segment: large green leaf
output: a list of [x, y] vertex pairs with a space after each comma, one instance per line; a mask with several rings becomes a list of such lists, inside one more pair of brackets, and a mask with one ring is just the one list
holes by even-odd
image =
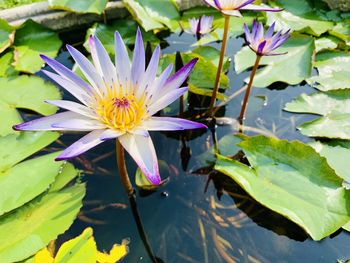
[[323, 137], [339, 139], [343, 139], [350, 140], [350, 113], [335, 112], [331, 112], [331, 113], [324, 116], [315, 120], [301, 124], [298, 128], [304, 135], [312, 137]]
[[[122, 20], [115, 20], [110, 24], [106, 25], [106, 24], [97, 23], [87, 31], [86, 40], [83, 46], [89, 51], [88, 38], [91, 34], [95, 35], [99, 38], [109, 54], [114, 56], [115, 50], [114, 37], [115, 31], [118, 31], [122, 37], [125, 44], [130, 45], [135, 43], [137, 27], [138, 27], [137, 23], [133, 20], [124, 19]], [[151, 32], [146, 32], [142, 29], [141, 29], [144, 42], [150, 41], [149, 42], [154, 45], [159, 44], [160, 40]]]
[[309, 144], [322, 156], [326, 158], [329, 165], [334, 169], [338, 176], [342, 178], [347, 181], [348, 184], [350, 181], [349, 161], [350, 159], [350, 149], [341, 145], [334, 145], [317, 141], [318, 142], [313, 142]]
[[2, 123], [0, 127], [0, 137], [14, 132], [12, 125], [20, 123], [22, 121], [19, 114], [16, 109], [19, 108], [32, 110], [43, 115], [49, 115], [55, 113], [57, 109], [57, 107], [47, 104], [43, 101], [48, 100], [53, 100], [60, 99], [61, 96], [57, 87], [51, 84], [36, 76], [22, 76], [11, 78], [0, 78], [0, 110]]
[[302, 94], [297, 98], [291, 102], [287, 103], [284, 110], [292, 112], [304, 113], [308, 113], [322, 115], [326, 115], [332, 112], [350, 113], [350, 89], [346, 89], [344, 90], [335, 90], [327, 92], [320, 92], [314, 93], [310, 95]]
[[350, 54], [345, 52], [329, 52], [331, 51], [319, 54], [314, 64], [318, 71], [318, 75], [312, 77], [308, 79], [308, 83], [313, 84], [316, 88], [320, 90], [325, 91], [350, 88], [350, 66]]
[[328, 164], [325, 158], [321, 157], [313, 148], [298, 141], [290, 142], [273, 138], [259, 136], [245, 139], [239, 145], [243, 150], [251, 166], [248, 166], [220, 155], [215, 168], [233, 179], [258, 202], [278, 213], [288, 218], [306, 230], [314, 240], [319, 240], [335, 232], [350, 220], [350, 192], [342, 187], [342, 179], [336, 175], [334, 171]]
[[330, 32], [330, 34], [339, 38], [343, 40], [348, 45], [350, 45], [350, 20], [348, 20], [341, 22], [336, 24], [336, 25]]
[[82, 200], [85, 194], [85, 185], [76, 185], [58, 192], [50, 193], [36, 199], [12, 213], [6, 215], [0, 218], [0, 262], [6, 263], [19, 261], [27, 258], [46, 246], [49, 242], [68, 229], [77, 215], [82, 205]]
[[15, 29], [11, 26], [10, 26], [6, 20], [2, 19], [0, 19], [0, 53], [1, 53], [13, 43], [15, 34]]
[[[253, 86], [258, 87], [265, 87], [275, 82], [284, 82], [293, 85], [295, 85], [310, 77], [312, 68], [312, 55], [315, 47], [313, 38], [303, 35], [294, 34], [286, 43], [276, 50], [276, 53], [281, 53], [288, 52], [287, 54], [276, 56], [266, 56], [261, 59], [260, 65], [265, 66], [257, 72]], [[239, 73], [253, 66], [255, 61], [256, 55], [247, 47], [245, 47], [235, 55], [235, 70]], [[293, 67], [293, 70], [285, 70], [291, 67]]]
[[105, 10], [106, 6], [108, 0], [48, 0], [50, 8], [55, 9], [60, 9], [73, 12], [80, 13], [93, 13], [100, 14]]
[[[13, 135], [9, 135], [5, 137], [0, 137], [0, 173], [2, 173], [6, 170], [10, 169], [11, 167], [25, 159], [51, 143], [58, 138], [59, 134], [55, 132], [22, 132], [19, 136]], [[8, 149], [14, 150], [9, 152]]]
[[179, 14], [176, 6], [173, 0], [123, 0], [126, 7], [136, 20], [141, 24], [143, 28], [147, 31], [155, 29], [161, 29], [165, 27], [165, 26], [174, 31], [180, 27], [178, 22]]
[[62, 44], [61, 40], [59, 38], [57, 33], [29, 19], [16, 31], [16, 35], [14, 43], [14, 65], [16, 70], [30, 73], [34, 73], [38, 71], [45, 64], [39, 56], [40, 54], [44, 54], [51, 57], [55, 57], [57, 54]]
[[295, 31], [299, 31], [318, 36], [332, 29], [334, 25], [333, 22], [325, 20], [319, 15], [307, 1], [303, 0], [277, 0], [276, 4], [281, 7], [286, 9], [281, 12], [267, 12], [267, 24], [270, 25], [275, 22], [277, 30], [289, 28]]

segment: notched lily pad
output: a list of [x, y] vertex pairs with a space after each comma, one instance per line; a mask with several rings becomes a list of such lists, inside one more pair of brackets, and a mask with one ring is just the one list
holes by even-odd
[[10, 26], [6, 20], [0, 18], [0, 53], [1, 53], [7, 48], [13, 44], [14, 40], [15, 33], [15, 29], [11, 26]]
[[328, 164], [325, 158], [321, 157], [313, 148], [298, 141], [292, 142], [261, 136], [251, 138], [245, 137], [239, 145], [246, 155], [251, 167], [223, 156], [219, 156], [216, 164], [215, 169], [229, 176], [234, 180], [257, 201], [272, 210], [286, 217], [300, 226], [315, 240], [319, 240], [335, 232], [350, 220], [350, 192], [342, 187], [342, 180]]
[[81, 13], [92, 13], [101, 14], [104, 10], [108, 1], [109, 0], [48, 0], [50, 8], [55, 9], [60, 9], [72, 12]]

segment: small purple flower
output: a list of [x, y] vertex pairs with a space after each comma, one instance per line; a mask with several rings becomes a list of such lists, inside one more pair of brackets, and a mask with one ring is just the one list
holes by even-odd
[[190, 30], [186, 30], [186, 32], [193, 34], [197, 36], [201, 36], [211, 32], [212, 28], [212, 25], [214, 17], [212, 16], [206, 16], [204, 15], [199, 18], [193, 18], [189, 19]]
[[276, 49], [282, 45], [290, 36], [290, 29], [283, 34], [281, 30], [274, 34], [275, 22], [270, 26], [264, 36], [264, 28], [262, 23], [258, 23], [254, 19], [252, 27], [252, 31], [250, 32], [248, 27], [245, 23], [244, 25], [245, 37], [246, 41], [249, 46], [257, 55], [262, 56], [280, 55], [284, 53], [271, 53]]
[[251, 10], [258, 11], [277, 12], [282, 11], [282, 9], [278, 9], [268, 8], [262, 6], [251, 4], [255, 1], [253, 0], [204, 0], [207, 4], [213, 7], [218, 10], [225, 15], [232, 16], [236, 16], [240, 17], [242, 16], [239, 10]]
[[150, 182], [156, 185], [161, 182], [156, 153], [149, 131], [157, 130], [162, 131], [206, 128], [205, 125], [184, 119], [167, 117], [157, 117], [153, 115], [173, 102], [187, 91], [187, 87], [179, 88], [187, 78], [196, 63], [197, 59], [192, 60], [170, 77], [173, 66], [169, 65], [157, 78], [158, 65], [160, 56], [160, 46], [156, 47], [146, 69], [145, 51], [141, 33], [138, 29], [132, 62], [130, 63], [127, 49], [119, 33], [115, 32], [115, 46], [116, 56], [114, 65], [100, 41], [96, 36], [90, 36], [89, 41], [93, 63], [88, 60], [85, 56], [73, 47], [68, 45], [67, 49], [89, 82], [83, 80], [69, 69], [52, 59], [43, 55], [40, 57], [56, 72], [42, 71], [48, 76], [73, 95], [80, 103], [64, 100], [48, 101], [47, 103], [58, 106], [66, 111], [13, 126], [15, 130], [30, 131], [44, 131], [48, 130], [65, 131], [85, 131], [89, 133], [63, 151], [55, 160], [66, 160], [77, 156], [108, 140], [117, 138], [126, 151], [131, 155]]

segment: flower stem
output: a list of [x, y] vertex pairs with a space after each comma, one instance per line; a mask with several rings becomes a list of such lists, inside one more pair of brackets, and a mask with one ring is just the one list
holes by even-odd
[[134, 190], [129, 178], [125, 162], [124, 149], [122, 145], [120, 143], [118, 139], [116, 139], [116, 154], [117, 160], [118, 172], [120, 176], [121, 180], [128, 197], [130, 197], [133, 195], [134, 191]]
[[216, 99], [220, 84], [220, 79], [222, 71], [223, 64], [226, 48], [227, 44], [228, 32], [229, 27], [230, 17], [225, 15], [225, 21], [223, 37], [221, 49], [219, 62], [216, 77], [214, 87], [212, 95], [211, 100], [209, 107], [208, 114], [210, 116], [212, 116], [213, 112], [214, 104], [215, 106]]
[[251, 89], [256, 72], [259, 65], [260, 60], [262, 56], [261, 55], [257, 55], [255, 63], [252, 71], [250, 75], [250, 78], [245, 95], [241, 110], [239, 118], [239, 121], [242, 122], [244, 118], [245, 113]]

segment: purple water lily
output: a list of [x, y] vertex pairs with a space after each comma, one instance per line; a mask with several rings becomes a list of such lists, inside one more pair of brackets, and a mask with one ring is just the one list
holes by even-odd
[[279, 53], [271, 53], [276, 49], [282, 45], [283, 43], [287, 41], [290, 36], [290, 30], [287, 30], [284, 34], [281, 30], [274, 34], [275, 24], [274, 22], [268, 29], [264, 35], [264, 28], [262, 23], [259, 23], [254, 19], [251, 33], [246, 23], [245, 25], [244, 23], [245, 39], [249, 46], [257, 55], [261, 56], [278, 55], [282, 55]]
[[201, 36], [211, 32], [212, 28], [212, 25], [214, 17], [212, 16], [206, 16], [204, 15], [199, 18], [193, 18], [189, 19], [190, 30], [186, 30], [186, 32], [193, 34], [197, 36]]
[[170, 76], [173, 66], [169, 65], [162, 74], [156, 77], [160, 55], [160, 46], [156, 47], [147, 68], [145, 64], [145, 51], [141, 33], [138, 29], [133, 58], [131, 65], [127, 49], [119, 33], [115, 32], [115, 48], [116, 56], [114, 65], [104, 47], [96, 36], [90, 36], [89, 41], [93, 64], [82, 54], [70, 45], [66, 47], [86, 78], [88, 83], [84, 81], [70, 70], [56, 61], [43, 55], [41, 57], [57, 74], [43, 70], [44, 73], [73, 95], [80, 103], [62, 100], [48, 101], [51, 105], [55, 105], [68, 111], [26, 122], [13, 127], [17, 130], [42, 131], [50, 130], [63, 131], [88, 131], [89, 133], [63, 151], [55, 160], [64, 160], [76, 157], [104, 141], [117, 138], [126, 151], [131, 155], [148, 179], [155, 185], [161, 182], [155, 149], [148, 131], [158, 130], [162, 131], [207, 128], [202, 124], [183, 119], [167, 117], [152, 117], [155, 113], [169, 105], [187, 91], [187, 87], [179, 88], [187, 78], [196, 63], [197, 59], [192, 60], [172, 76]]
[[261, 11], [274, 12], [278, 12], [282, 10], [283, 9], [277, 9], [251, 4], [255, 1], [253, 0], [204, 0], [207, 4], [215, 8], [224, 14], [230, 16], [236, 16], [240, 17], [242, 16], [239, 10], [248, 10]]

